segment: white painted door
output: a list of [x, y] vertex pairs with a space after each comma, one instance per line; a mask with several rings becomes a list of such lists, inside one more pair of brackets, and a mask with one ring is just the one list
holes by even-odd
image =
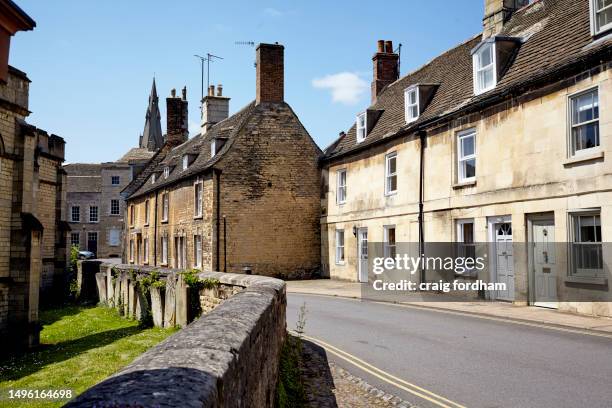
[[362, 228], [358, 230], [358, 266], [359, 282], [368, 282], [368, 233], [367, 228]]
[[511, 222], [494, 223], [495, 241], [494, 239], [495, 251], [496, 282], [505, 284], [506, 290], [501, 291], [497, 291], [496, 298], [498, 299], [511, 301], [514, 300], [514, 283], [512, 230], [512, 226]]
[[554, 220], [535, 220], [532, 222], [533, 250], [533, 262], [535, 306], [554, 308], [558, 308], [555, 243], [554, 224]]

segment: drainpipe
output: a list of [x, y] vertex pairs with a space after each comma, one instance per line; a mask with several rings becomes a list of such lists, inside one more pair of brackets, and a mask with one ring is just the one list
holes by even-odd
[[[425, 131], [422, 130], [418, 132], [420, 143], [420, 164], [419, 187], [419, 213], [418, 217], [419, 233], [419, 255], [423, 256], [425, 251], [424, 244], [424, 174], [424, 156], [426, 135]], [[420, 276], [420, 281], [425, 283], [425, 270], [421, 267]]]
[[213, 171], [216, 177], [216, 266], [215, 270], [220, 272], [220, 195], [221, 191], [220, 188], [220, 184], [221, 170], [214, 168]]
[[155, 191], [154, 218], [154, 249], [153, 254], [154, 252], [154, 258], [153, 262], [154, 266], [157, 266], [157, 228], [158, 200], [158, 190]]
[[223, 251], [224, 255], [224, 261], [223, 272], [227, 272], [227, 235], [226, 218], [224, 214], [223, 219], [223, 227], [224, 235], [223, 233], [224, 243], [224, 247]]

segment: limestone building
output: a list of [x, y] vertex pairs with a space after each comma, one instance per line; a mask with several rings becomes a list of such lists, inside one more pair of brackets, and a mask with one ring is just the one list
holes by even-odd
[[[484, 294], [490, 298], [599, 315], [611, 316], [609, 266], [604, 245], [612, 240], [612, 163], [610, 159], [612, 136], [612, 83], [611, 79], [612, 9], [595, 0], [549, 0], [529, 1], [485, 0], [484, 31], [399, 79], [398, 58], [390, 42], [380, 41], [373, 59], [372, 105], [357, 115], [355, 124], [324, 152], [323, 171], [325, 182], [322, 223], [322, 261], [324, 271], [330, 278], [366, 282], [372, 275], [367, 243], [381, 243], [392, 252], [399, 242], [425, 244], [433, 242], [491, 243], [490, 263], [485, 278], [506, 284], [507, 291]], [[575, 293], [590, 295], [593, 302], [574, 302]], [[426, 273], [416, 277], [422, 281], [436, 280], [437, 276]], [[563, 244], [564, 252], [547, 246], [542, 242]], [[512, 248], [525, 248], [523, 257], [513, 255]]]
[[30, 81], [26, 74], [8, 65], [10, 39], [17, 31], [32, 30], [36, 23], [12, 1], [0, 0], [0, 338], [2, 342], [1, 354], [37, 344], [39, 336], [38, 311], [40, 298], [47, 299], [63, 284], [65, 261], [65, 237], [67, 226], [64, 221], [65, 183], [65, 174], [61, 166], [64, 159], [64, 140], [26, 123], [25, 119], [29, 115], [28, 104]]
[[101, 163], [71, 163], [64, 166], [67, 173], [67, 189], [66, 212], [71, 229], [68, 238], [68, 252], [72, 246], [93, 252], [99, 258], [120, 258], [123, 254], [123, 236], [125, 205], [120, 193], [142, 170], [148, 161], [163, 144], [160, 114], [155, 80], [154, 78], [145, 117], [144, 133], [139, 136], [139, 146], [131, 149], [117, 161]]
[[319, 216], [320, 212], [320, 176], [318, 161], [321, 152], [284, 98], [284, 46], [276, 44], [260, 44], [257, 49], [256, 99], [228, 118], [229, 98], [223, 96], [221, 87], [212, 87], [203, 101], [202, 129], [199, 135], [188, 140], [186, 90], [178, 97], [173, 90], [167, 101], [167, 133], [164, 146], [152, 159], [146, 168], [124, 191], [128, 206], [125, 239], [128, 262], [135, 264], [239, 272], [250, 270], [256, 274], [285, 277], [308, 277], [318, 272], [320, 264]]

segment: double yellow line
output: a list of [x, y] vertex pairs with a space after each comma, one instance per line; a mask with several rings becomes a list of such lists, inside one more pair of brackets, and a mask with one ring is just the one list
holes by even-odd
[[316, 344], [324, 349], [328, 352], [379, 379], [402, 390], [432, 403], [437, 406], [445, 408], [466, 408], [466, 407], [409, 382], [405, 381], [374, 366], [361, 359], [331, 345], [319, 339], [304, 335], [300, 335], [292, 331], [292, 335], [300, 336], [304, 339]]

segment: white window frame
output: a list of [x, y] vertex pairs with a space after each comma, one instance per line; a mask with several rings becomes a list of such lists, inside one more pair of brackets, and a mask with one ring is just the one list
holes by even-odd
[[144, 221], [144, 225], [147, 226], [149, 225], [149, 220], [150, 214], [149, 216], [150, 208], [150, 203], [149, 199], [146, 199], [144, 204], [144, 208], [145, 214], [144, 213], [145, 218]]
[[[94, 241], [96, 242], [96, 246], [97, 248], [98, 238], [99, 238], [98, 233], [97, 231], [88, 231], [86, 237], [87, 241], [87, 250], [90, 251], [92, 250], [89, 247], [89, 243], [90, 241]], [[95, 239], [90, 239], [90, 237], [95, 237]]]
[[[73, 246], [77, 246], [80, 250], [80, 232], [71, 232], [70, 235], [70, 243], [71, 249]], [[76, 244], [74, 238], [76, 235]]]
[[[341, 205], [346, 203], [347, 195], [347, 169], [341, 169], [336, 171], [336, 200], [337, 204]], [[344, 175], [344, 184], [342, 184], [342, 175]]]
[[[575, 278], [584, 280], [605, 278], [605, 273], [603, 259], [603, 239], [601, 235], [603, 235], [603, 227], [601, 217], [601, 208], [592, 208], [572, 211], [568, 212], [569, 239], [568, 240], [570, 247], [568, 250], [570, 266], [568, 270], [569, 276]], [[601, 263], [602, 267], [593, 269], [578, 269], [575, 258], [574, 249], [579, 244], [594, 245], [600, 245]], [[580, 229], [577, 223], [581, 217], [599, 217], [600, 236], [598, 241], [591, 242], [583, 242], [580, 237]]]
[[[601, 149], [601, 134], [600, 119], [601, 115], [600, 92], [599, 86], [595, 86], [587, 89], [576, 92], [568, 96], [568, 143], [569, 157], [574, 157], [586, 154], [590, 154]], [[586, 122], [574, 123], [574, 104], [576, 100], [582, 96], [594, 92], [597, 94], [598, 118]], [[598, 133], [598, 145], [593, 147], [576, 150], [573, 129], [590, 124], [597, 123]]]
[[143, 238], [143, 264], [148, 264], [149, 260], [149, 239], [147, 238]]
[[[114, 176], [111, 176], [111, 185], [120, 185], [120, 176], [116, 175], [112, 175]], [[118, 181], [116, 182], [115, 183], [115, 178]]]
[[[338, 265], [344, 265], [346, 259], [345, 246], [345, 236], [344, 229], [335, 229], [335, 263]], [[340, 237], [341, 239], [342, 242], [340, 242]]]
[[[120, 215], [120, 203], [119, 199], [111, 199], [110, 204], [110, 215], [116, 216]], [[114, 203], [116, 203], [116, 212], [113, 212], [114, 207], [115, 209]]]
[[[477, 138], [476, 139], [477, 134], [476, 129], [472, 128], [467, 130], [461, 131], [457, 133], [456, 144], [457, 142], [457, 174], [459, 183], [463, 183], [472, 182], [476, 180], [477, 172], [476, 173], [477, 157], [477, 148], [476, 144]], [[470, 155], [463, 155], [462, 148], [462, 140], [469, 137], [473, 137], [474, 152]], [[472, 177], [466, 177], [465, 174], [466, 168], [464, 163], [473, 159], [474, 161], [474, 167], [476, 174]]]
[[612, 8], [612, 4], [607, 6], [600, 10], [598, 10], [597, 1], [599, 0], [590, 0], [589, 3], [590, 7], [591, 23], [591, 33], [593, 36], [596, 35], [601, 34], [612, 29], [612, 22], [609, 23], [601, 27], [598, 26], [598, 21], [597, 17], [599, 13], [605, 10]]
[[168, 265], [168, 236], [162, 236], [161, 239], [161, 264], [164, 265]]
[[[71, 206], [71, 222], [75, 222], [80, 223], [80, 206], [76, 205], [72, 205], [74, 206]], [[77, 217], [76, 218], [74, 217], [75, 213], [75, 208]]]
[[[367, 112], [363, 112], [359, 114], [358, 113], [356, 120], [356, 139], [357, 143], [360, 143], [364, 141], [367, 137]], [[363, 120], [363, 124], [361, 123]]]
[[155, 184], [156, 180], [156, 175], [154, 172], [151, 177], [151, 184]]
[[[492, 89], [494, 89], [497, 84], [497, 67], [496, 44], [494, 41], [489, 42], [483, 43], [473, 55], [473, 73], [474, 91], [475, 95], [480, 95]], [[479, 73], [492, 69], [492, 74], [493, 82], [487, 87], [481, 87]], [[488, 48], [490, 48], [491, 56], [491, 63], [484, 67], [480, 67], [480, 62], [481, 54]]]
[[197, 268], [202, 269], [202, 235], [195, 235], [194, 238], [194, 267]]
[[169, 192], [168, 194], [167, 192], [162, 194], [162, 216], [161, 221], [163, 222], [167, 222], [169, 217]]
[[203, 216], [203, 181], [197, 181], [194, 185], [194, 217], [199, 218]]
[[[411, 123], [415, 121], [420, 117], [420, 113], [419, 89], [418, 85], [414, 85], [405, 89], [404, 93], [405, 111], [405, 119], [406, 123]], [[415, 98], [415, 103], [411, 104], [409, 102], [410, 98], [409, 97], [410, 94], [414, 94]], [[416, 107], [417, 112], [416, 116], [412, 116], [412, 108]]]
[[131, 204], [129, 208], [129, 225], [132, 226], [134, 225], [135, 221], [135, 205], [133, 204]]
[[[94, 206], [93, 205], [89, 206], [89, 223], [98, 223], [99, 221], [99, 210], [98, 206]], [[95, 213], [95, 217], [93, 216]], [[94, 210], [95, 208], [95, 212]]]
[[[117, 229], [110, 229], [109, 232], [109, 246], [114, 246], [112, 247], [120, 246], [121, 244], [121, 230]], [[117, 236], [117, 238], [114, 242], [113, 239], [113, 233], [119, 234]]]
[[[385, 155], [385, 180], [384, 178], [385, 185], [385, 195], [388, 196], [396, 194], [398, 190], [398, 171], [397, 152], [393, 152]], [[395, 159], [395, 172], [392, 173], [390, 170], [390, 163], [392, 159]], [[390, 180], [395, 177], [395, 190], [390, 190]]]
[[129, 244], [129, 259], [130, 263], [134, 263], [134, 243], [134, 239], [130, 239]]
[[[460, 257], [470, 257], [475, 259], [475, 252], [476, 248], [475, 241], [475, 223], [473, 218], [468, 218], [464, 219], [455, 219], [456, 230], [457, 256]], [[466, 242], [464, 234], [464, 227], [467, 223], [472, 225], [472, 242]], [[463, 275], [473, 275], [475, 271], [473, 267], [472, 269], [467, 269]]]
[[216, 151], [216, 138], [213, 138], [210, 143], [211, 149], [211, 158], [215, 156], [217, 152]]
[[[396, 225], [383, 225], [384, 239], [383, 243], [384, 245], [383, 251], [385, 259], [390, 257], [394, 258], [397, 253], [397, 230]], [[389, 240], [390, 233], [389, 235], [390, 230], [394, 230], [394, 240], [391, 244]], [[393, 250], [394, 253], [392, 253], [392, 248]]]
[[163, 175], [164, 173], [164, 177], [166, 180], [169, 176], [170, 172], [170, 169], [167, 165], [164, 169]]
[[189, 166], [189, 156], [187, 155], [183, 155], [182, 162], [182, 167], [183, 171], [187, 169]]

